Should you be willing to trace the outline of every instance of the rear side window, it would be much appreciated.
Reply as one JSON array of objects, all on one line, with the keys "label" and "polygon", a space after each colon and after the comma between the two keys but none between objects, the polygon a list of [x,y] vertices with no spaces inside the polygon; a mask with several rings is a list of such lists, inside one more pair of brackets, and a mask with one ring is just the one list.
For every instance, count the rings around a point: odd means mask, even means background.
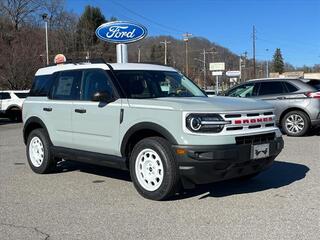
[{"label": "rear side window", "polygon": [[282,83],[283,82],[261,82],[260,85],[259,91],[259,95],[264,95],[281,94],[286,92]]},{"label": "rear side window", "polygon": [[11,99],[11,97],[9,93],[7,92],[0,92],[0,99],[2,100]]},{"label": "rear side window", "polygon": [[284,82],[285,85],[289,93],[295,92],[299,89],[297,87],[290,83],[286,82]]},{"label": "rear side window", "polygon": [[61,100],[79,100],[80,98],[80,89],[81,85],[82,71],[66,71],[64,72],[60,72],[57,76],[52,87],[51,93],[51,97],[52,99]]},{"label": "rear side window", "polygon": [[40,76],[35,76],[29,95],[30,96],[48,96],[48,94],[52,85],[53,81],[53,76],[51,75],[44,75]]},{"label": "rear side window", "polygon": [[24,98],[28,97],[28,93],[13,93],[19,98],[24,99]]}]

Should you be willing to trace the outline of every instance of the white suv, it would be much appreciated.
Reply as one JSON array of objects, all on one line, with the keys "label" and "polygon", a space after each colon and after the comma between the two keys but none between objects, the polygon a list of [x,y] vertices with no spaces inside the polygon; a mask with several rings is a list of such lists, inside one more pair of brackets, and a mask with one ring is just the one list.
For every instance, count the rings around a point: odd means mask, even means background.
[{"label": "white suv", "polygon": [[29,90],[3,90],[1,91],[0,92],[0,115],[3,115],[10,118],[11,120],[15,120],[20,121],[21,117],[22,105],[26,97],[28,96]]}]

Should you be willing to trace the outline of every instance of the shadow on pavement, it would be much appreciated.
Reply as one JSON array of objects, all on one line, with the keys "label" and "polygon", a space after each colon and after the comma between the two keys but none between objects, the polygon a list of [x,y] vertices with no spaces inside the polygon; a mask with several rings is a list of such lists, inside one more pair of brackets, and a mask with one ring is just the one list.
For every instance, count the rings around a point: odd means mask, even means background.
[{"label": "shadow on pavement", "polygon": [[307,166],[300,164],[279,161],[275,161],[273,165],[267,170],[263,172],[256,177],[246,181],[236,180],[231,180],[217,183],[202,185],[197,186],[196,189],[190,190],[185,191],[179,195],[174,197],[176,200],[198,196],[204,194],[206,194],[198,199],[203,199],[209,197],[216,197],[216,198],[239,194],[252,193],[257,192],[284,187],[304,178],[309,170]]},{"label": "shadow on pavement", "polygon": [[[304,178],[309,170],[307,166],[301,164],[279,161],[275,161],[271,167],[254,178],[246,181],[236,180],[232,180],[216,183],[195,186],[197,188],[190,190],[185,190],[169,199],[169,201],[189,198],[202,195],[199,199],[203,199],[209,197],[214,197],[216,198],[239,194],[251,193],[284,187]],[[127,181],[131,181],[129,172],[105,167],[88,164],[69,161],[64,161],[59,164],[59,168],[58,172],[62,172],[79,171],[104,177],[112,178]],[[99,180],[99,182],[104,182],[104,180]]]},{"label": "shadow on pavement", "polygon": [[64,161],[58,164],[58,173],[64,172],[77,171],[78,171],[95,175],[127,181],[131,181],[131,178],[129,172],[127,171],[120,170],[106,167],[78,162],[68,161]]}]

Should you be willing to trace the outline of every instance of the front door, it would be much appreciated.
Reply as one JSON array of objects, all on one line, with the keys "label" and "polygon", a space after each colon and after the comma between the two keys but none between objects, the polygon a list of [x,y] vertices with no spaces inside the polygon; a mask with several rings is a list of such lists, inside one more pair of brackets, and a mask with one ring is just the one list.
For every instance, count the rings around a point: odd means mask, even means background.
[{"label": "front door", "polygon": [[80,100],[73,102],[72,118],[73,130],[73,136],[74,148],[81,150],[93,152],[102,153],[113,155],[120,155],[119,149],[119,131],[120,121],[121,99],[118,99],[111,102],[98,102],[92,101],[94,93],[105,93],[110,96],[116,96],[115,89],[109,76],[106,72],[101,69],[89,69],[84,71],[83,75]]}]

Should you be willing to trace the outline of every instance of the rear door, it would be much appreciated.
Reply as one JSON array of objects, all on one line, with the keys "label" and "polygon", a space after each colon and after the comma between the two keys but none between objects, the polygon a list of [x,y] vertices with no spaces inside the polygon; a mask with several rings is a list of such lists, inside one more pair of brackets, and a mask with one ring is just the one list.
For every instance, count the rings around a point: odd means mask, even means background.
[{"label": "rear door", "polygon": [[0,95],[0,110],[4,112],[5,112],[11,103],[11,97],[9,92],[1,92]]},{"label": "rear door", "polygon": [[287,107],[290,103],[290,99],[288,98],[287,93],[288,93],[286,88],[282,81],[270,80],[272,81],[261,81],[259,84],[257,98],[267,101],[275,107],[275,114],[278,121],[281,114]]},{"label": "rear door", "polygon": [[72,111],[73,136],[74,148],[81,150],[106,154],[113,155],[120,155],[118,148],[119,144],[119,132],[121,108],[121,98],[108,103],[92,101],[93,95],[98,92],[101,93],[107,93],[108,96],[117,96],[117,94],[110,77],[106,71],[99,69],[89,69],[84,71],[82,80],[81,95],[81,99],[78,101],[74,101]]},{"label": "rear door", "polygon": [[49,94],[49,100],[45,102],[42,109],[44,117],[46,121],[46,125],[49,129],[51,139],[54,145],[63,147],[72,148],[73,144],[72,137],[72,126],[71,122],[72,112],[72,105],[74,100],[78,100],[80,97],[80,90],[82,74],[82,70],[74,70],[70,71],[64,71],[57,73],[53,85]]}]

